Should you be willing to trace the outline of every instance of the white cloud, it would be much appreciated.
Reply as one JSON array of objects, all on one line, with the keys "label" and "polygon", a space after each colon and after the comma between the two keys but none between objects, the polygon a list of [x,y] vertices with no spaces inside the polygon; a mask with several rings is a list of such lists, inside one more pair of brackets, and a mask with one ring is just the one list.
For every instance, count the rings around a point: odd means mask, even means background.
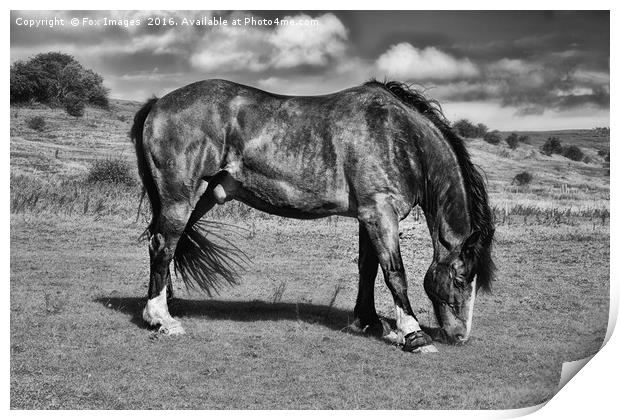
[{"label": "white cloud", "polygon": [[[340,20],[334,14],[328,13],[316,18],[319,24],[315,25],[294,26],[290,25],[284,26],[279,26],[269,39],[276,51],[271,62],[275,68],[288,68],[306,64],[319,66],[327,64],[328,60],[342,55],[346,50],[347,30]],[[303,14],[295,16],[286,16],[284,20],[311,20],[310,16]]]},{"label": "white cloud", "polygon": [[190,57],[190,62],[193,67],[203,71],[228,71],[232,70],[245,71],[263,71],[269,66],[268,57],[269,47],[267,41],[268,34],[264,30],[256,29],[221,27],[221,29],[207,33],[198,44],[196,49]]},{"label": "white cloud", "polygon": [[267,69],[286,69],[304,65],[323,66],[328,64],[330,59],[336,59],[346,52],[347,44],[347,30],[339,19],[330,13],[313,18],[304,14],[286,17],[283,19],[296,21],[315,19],[319,23],[315,25],[294,25],[278,26],[274,29],[261,27],[225,27],[208,32],[198,44],[190,58],[191,65],[199,69],[205,71],[245,70],[254,71],[263,71]]},{"label": "white cloud", "polygon": [[443,80],[476,77],[479,73],[478,68],[468,58],[458,59],[433,47],[427,47],[423,49],[419,49],[408,43],[404,42],[392,46],[376,60],[376,65],[377,69],[390,77],[409,80]]}]

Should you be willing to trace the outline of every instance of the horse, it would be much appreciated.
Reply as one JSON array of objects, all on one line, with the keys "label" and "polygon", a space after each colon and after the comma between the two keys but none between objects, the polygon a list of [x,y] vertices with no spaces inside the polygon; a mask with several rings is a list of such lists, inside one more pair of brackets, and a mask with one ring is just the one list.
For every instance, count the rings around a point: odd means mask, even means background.
[{"label": "horse", "polygon": [[484,179],[473,164],[462,139],[452,130],[437,101],[431,100],[414,87],[397,81],[372,81],[335,93],[316,96],[285,96],[224,80],[214,79],[188,84],[158,99],[154,96],[136,113],[130,134],[135,146],[139,174],[151,205],[152,219],[145,233],[149,241],[150,279],[143,320],[167,334],[184,334],[184,327],[168,312],[167,299],[172,296],[170,262],[185,283],[196,285],[208,293],[226,283],[236,283],[237,248],[216,243],[215,224],[201,219],[213,207],[235,199],[263,212],[288,218],[313,219],[337,215],[359,220],[359,288],[354,310],[354,325],[368,335],[383,336],[386,328],[375,310],[374,287],[379,266],[393,298],[396,326],[403,350],[410,352],[437,352],[428,330],[421,327],[408,298],[407,281],[399,244],[399,224],[416,205],[423,210],[434,249],[432,262],[424,278],[424,289],[432,303],[442,337],[450,344],[464,344],[470,337],[476,293],[490,290],[495,268],[492,258],[494,227]]}]

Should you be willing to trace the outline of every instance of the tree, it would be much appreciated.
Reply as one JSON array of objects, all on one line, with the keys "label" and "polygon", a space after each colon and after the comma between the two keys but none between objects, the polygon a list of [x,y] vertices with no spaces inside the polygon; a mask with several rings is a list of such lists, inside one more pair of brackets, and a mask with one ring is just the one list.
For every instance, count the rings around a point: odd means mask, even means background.
[{"label": "tree", "polygon": [[563,148],[560,141],[557,137],[549,137],[540,149],[543,154],[550,156],[553,154],[562,154]]},{"label": "tree", "polygon": [[66,97],[70,93],[79,97],[84,101],[92,105],[107,108],[109,104],[108,99],[108,89],[103,86],[103,78],[92,70],[84,68],[81,64],[70,55],[57,52],[41,53],[26,61],[17,61],[11,65],[10,74],[10,99],[11,103],[35,101],[54,106],[64,105]]},{"label": "tree", "polygon": [[482,140],[486,141],[488,143],[495,145],[499,144],[501,140],[502,139],[499,131],[497,130],[493,130],[493,131],[486,133]]},{"label": "tree", "polygon": [[478,137],[482,138],[485,136],[489,129],[487,128],[489,127],[482,123],[480,123],[476,125],[477,133],[476,137]]},{"label": "tree", "polygon": [[515,149],[518,147],[519,143],[519,136],[515,133],[511,133],[510,135],[506,137],[505,141],[508,145],[510,149]]}]

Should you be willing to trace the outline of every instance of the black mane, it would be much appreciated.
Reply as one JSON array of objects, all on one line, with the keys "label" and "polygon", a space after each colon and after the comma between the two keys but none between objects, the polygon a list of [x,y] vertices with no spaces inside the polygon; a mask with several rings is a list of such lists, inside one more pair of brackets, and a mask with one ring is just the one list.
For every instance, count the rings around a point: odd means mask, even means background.
[{"label": "black mane", "polygon": [[464,180],[465,188],[468,195],[469,212],[471,221],[471,231],[479,233],[479,238],[473,248],[476,263],[477,287],[489,291],[494,277],[495,266],[491,254],[494,232],[493,214],[488,203],[488,197],[484,180],[480,173],[473,164],[463,141],[454,131],[442,111],[440,104],[435,100],[426,98],[423,94],[402,82],[394,81],[379,82],[374,79],[364,84],[368,86],[377,86],[383,88],[430,120],[441,132],[452,148],[458,160]]}]

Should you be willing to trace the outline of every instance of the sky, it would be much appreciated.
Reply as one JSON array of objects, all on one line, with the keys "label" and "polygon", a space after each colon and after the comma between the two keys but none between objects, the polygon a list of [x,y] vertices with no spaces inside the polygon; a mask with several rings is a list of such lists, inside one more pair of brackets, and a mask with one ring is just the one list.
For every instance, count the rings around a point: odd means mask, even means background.
[{"label": "sky", "polygon": [[[191,82],[211,78],[223,78],[278,93],[311,95],[328,93],[361,84],[371,78],[397,80],[414,84],[429,97],[439,100],[447,117],[452,121],[463,118],[501,130],[547,130],[609,126],[610,54],[610,20],[608,11],[196,11],[11,11],[11,62],[27,59],[41,52],[60,51],[73,55],[80,63],[102,75],[112,98],[142,101],[155,94],[159,96]],[[213,20],[226,23],[213,26]]]}]

